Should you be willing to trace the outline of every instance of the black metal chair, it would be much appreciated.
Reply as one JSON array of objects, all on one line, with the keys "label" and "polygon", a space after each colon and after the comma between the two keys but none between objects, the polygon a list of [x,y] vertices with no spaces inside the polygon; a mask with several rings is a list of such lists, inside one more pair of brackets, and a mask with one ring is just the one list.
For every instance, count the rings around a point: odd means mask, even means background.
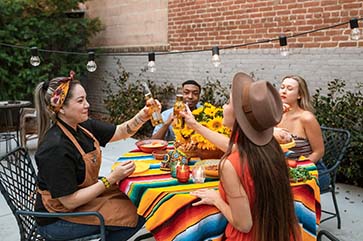
[{"label": "black metal chair", "polygon": [[37,123],[37,116],[35,108],[24,108],[20,110],[20,122],[19,126],[20,138],[20,142],[21,146],[26,147],[27,140],[28,141],[37,138],[37,132],[38,128]]},{"label": "black metal chair", "polygon": [[335,241],[340,241],[339,239],[334,236],[334,235],[329,232],[325,230],[320,230],[317,235],[317,241],[322,241],[323,234],[325,236],[330,240]]},{"label": "black metal chair", "polygon": [[36,185],[36,173],[30,157],[26,150],[21,147],[19,147],[0,158],[0,190],[16,219],[19,229],[21,241],[26,241],[45,240],[37,231],[37,225],[35,221],[35,217],[51,217],[74,216],[96,216],[100,222],[100,230],[99,234],[89,236],[76,239],[77,241],[90,240],[96,239],[105,241],[105,229],[103,216],[97,212],[84,212],[62,213],[56,213],[34,212],[35,195]]},{"label": "black metal chair", "polygon": [[7,153],[11,151],[13,149],[13,145],[11,144],[15,144],[15,146],[19,146],[18,135],[18,116],[19,116],[17,112],[15,112],[19,110],[5,109],[0,109],[0,142],[4,142],[5,144],[5,152],[1,150],[2,148],[1,146],[0,149],[0,155],[3,153]]},{"label": "black metal chair", "polygon": [[325,151],[322,161],[327,165],[327,169],[324,173],[320,173],[319,175],[328,174],[330,175],[330,182],[329,186],[325,188],[321,188],[320,193],[322,194],[330,192],[332,196],[335,212],[331,212],[324,210],[321,211],[329,215],[329,216],[320,221],[322,222],[326,221],[335,217],[337,218],[337,226],[339,230],[341,227],[341,220],[335,193],[336,181],[336,174],[339,166],[344,157],[350,142],[350,133],[348,130],[335,128],[326,127],[322,126],[321,128],[323,136]]},{"label": "black metal chair", "polygon": [[139,241],[153,237],[153,234],[149,232],[138,236],[133,240],[135,241]]}]

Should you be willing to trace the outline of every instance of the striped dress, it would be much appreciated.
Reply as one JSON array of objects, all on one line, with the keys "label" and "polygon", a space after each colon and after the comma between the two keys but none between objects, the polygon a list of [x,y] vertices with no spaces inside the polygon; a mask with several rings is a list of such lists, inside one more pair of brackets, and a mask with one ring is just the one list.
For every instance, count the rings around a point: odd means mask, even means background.
[{"label": "striped dress", "polygon": [[[295,147],[289,149],[289,150],[294,152],[289,155],[289,159],[297,159],[301,156],[304,155],[302,156],[308,157],[312,152],[312,150],[309,142],[306,138],[298,137],[294,135],[292,135],[293,139],[294,139],[296,144]],[[327,168],[323,162],[324,161],[320,160],[316,163],[315,164],[318,171],[318,178],[320,190],[327,190],[329,187],[331,180],[329,173],[327,173]]]},{"label": "striped dress", "polygon": [[296,136],[297,135],[292,135],[292,137],[294,140],[296,144],[295,147],[289,149],[289,150],[295,152],[289,155],[290,160],[291,159],[297,159],[301,156],[303,156],[308,157],[312,152],[312,150],[309,142],[308,139]]}]

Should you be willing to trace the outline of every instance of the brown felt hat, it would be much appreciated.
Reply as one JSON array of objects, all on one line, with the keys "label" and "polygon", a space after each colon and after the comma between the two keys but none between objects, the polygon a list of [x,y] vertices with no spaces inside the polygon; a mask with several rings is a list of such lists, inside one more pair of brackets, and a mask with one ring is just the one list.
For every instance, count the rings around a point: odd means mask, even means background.
[{"label": "brown felt hat", "polygon": [[273,129],[281,120],[283,112],[283,105],[278,92],[269,82],[263,80],[255,81],[248,75],[244,73],[237,73],[234,77],[232,84],[232,101],[236,119],[240,127],[250,141],[259,146],[265,145],[270,142],[273,136]]}]

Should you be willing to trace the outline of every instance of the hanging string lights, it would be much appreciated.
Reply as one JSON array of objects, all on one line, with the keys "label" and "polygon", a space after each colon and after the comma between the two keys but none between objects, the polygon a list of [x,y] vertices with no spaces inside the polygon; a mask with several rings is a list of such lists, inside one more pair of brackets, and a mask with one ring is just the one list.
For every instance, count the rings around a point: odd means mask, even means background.
[{"label": "hanging string lights", "polygon": [[[252,42],[220,48],[217,46],[212,47],[212,57],[211,62],[215,67],[219,67],[221,63],[220,49],[226,49],[237,48],[257,44],[261,44],[270,42],[279,41],[280,47],[280,54],[283,56],[289,56],[288,43],[287,38],[294,38],[316,32],[337,27],[348,24],[350,25],[351,31],[350,35],[351,39],[356,41],[360,39],[361,33],[359,29],[359,25],[358,21],[363,20],[363,18],[353,18],[348,21],[325,27],[295,34],[288,36],[281,34],[278,38],[270,39],[265,39],[254,42]],[[73,52],[54,50],[39,49],[36,47],[30,47],[31,55],[30,62],[32,66],[39,66],[41,61],[38,52],[47,52],[61,54],[88,55],[87,69],[89,72],[93,72],[97,70],[97,65],[95,61],[95,52],[90,52],[86,53],[82,52]],[[100,56],[145,56],[145,53],[106,53],[98,52],[97,55]],[[149,52],[148,55],[148,71],[152,72],[156,72],[155,56],[155,52]],[[163,52],[157,54],[159,55],[176,54],[180,54],[196,52],[210,51],[210,49],[203,49],[201,50],[175,51],[171,52]],[[28,47],[3,43],[0,42],[0,46],[7,47],[25,49],[29,49]]]},{"label": "hanging string lights", "polygon": [[360,32],[359,28],[358,19],[356,18],[354,18],[350,20],[350,28],[352,29],[351,34],[351,39],[356,41],[359,40],[360,36]]},{"label": "hanging string lights", "polygon": [[41,61],[40,62],[40,58],[38,52],[38,48],[36,47],[31,47],[31,51],[30,64],[35,67],[39,66]]},{"label": "hanging string lights", "polygon": [[214,66],[215,67],[219,67],[221,63],[221,60],[219,54],[219,48],[220,47],[216,46],[212,48],[212,57],[211,61]]},{"label": "hanging string lights", "polygon": [[148,69],[150,72],[154,72],[156,71],[155,58],[155,53],[153,52],[149,53],[148,54]]},{"label": "hanging string lights", "polygon": [[287,37],[285,35],[281,35],[279,36],[280,52],[281,56],[286,57],[289,55],[289,52],[287,44]]},{"label": "hanging string lights", "polygon": [[91,72],[92,72],[96,71],[97,67],[97,65],[95,61],[95,53],[93,51],[89,51],[91,52],[88,52],[88,61],[86,66],[88,71]]}]

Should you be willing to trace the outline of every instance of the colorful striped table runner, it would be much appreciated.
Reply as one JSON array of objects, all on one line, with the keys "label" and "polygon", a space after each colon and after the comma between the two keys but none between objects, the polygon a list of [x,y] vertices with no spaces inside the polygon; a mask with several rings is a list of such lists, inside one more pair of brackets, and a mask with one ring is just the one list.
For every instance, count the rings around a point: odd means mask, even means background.
[{"label": "colorful striped table runner", "polygon": [[[212,178],[207,178],[206,182],[201,184],[194,184],[190,179],[188,183],[180,183],[168,173],[160,170],[160,161],[154,160],[153,155],[135,151],[125,154],[116,161],[130,160],[147,162],[151,165],[148,171],[131,176],[120,183],[120,190],[128,195],[133,203],[138,207],[138,214],[146,217],[146,229],[153,233],[155,239],[160,241],[177,240],[221,240],[223,236],[224,231],[227,221],[223,216],[215,207],[206,205],[193,207],[192,203],[196,201],[196,197],[189,194],[190,191],[202,188],[213,188],[217,189],[219,181]],[[295,206],[295,210],[302,230],[303,240],[309,241],[316,240],[316,234],[320,219],[321,212],[320,203],[320,192],[316,180],[312,179],[305,182],[291,183],[294,196]],[[309,161],[299,161],[298,165],[308,169],[312,175],[317,176],[317,171],[315,165]]]}]

